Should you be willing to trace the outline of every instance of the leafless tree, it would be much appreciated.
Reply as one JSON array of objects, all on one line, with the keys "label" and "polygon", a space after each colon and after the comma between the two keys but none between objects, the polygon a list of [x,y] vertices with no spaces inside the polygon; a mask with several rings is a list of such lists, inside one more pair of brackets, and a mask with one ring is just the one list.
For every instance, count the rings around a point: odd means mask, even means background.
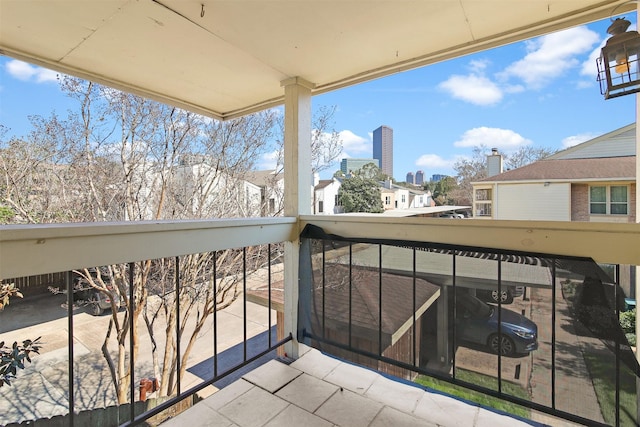
[{"label": "leafless tree", "polygon": [[[248,200],[244,175],[253,168],[271,138],[276,114],[269,111],[222,123],[182,110],[71,77],[61,79],[61,89],[77,101],[78,109],[63,120],[53,114],[48,118],[32,117],[33,131],[25,138],[1,138],[2,203],[18,214],[14,222],[36,223],[74,221],[105,221],[239,217],[259,214],[260,200]],[[89,269],[75,271],[92,290],[106,296],[112,303],[110,321],[101,350],[111,374],[118,402],[127,402],[130,384],[129,357],[137,358],[140,346],[139,319],[146,322],[153,345],[154,370],[162,381],[162,392],[175,393],[176,376],[185,374],[176,370],[175,341],[186,334],[189,343],[180,356],[186,361],[193,342],[214,308],[222,309],[238,297],[237,267],[242,264],[236,249],[216,253],[220,276],[215,289],[211,287],[213,254],[194,254],[180,258],[180,289],[177,294],[163,288],[172,285],[176,269],[173,260],[150,260],[142,263],[105,266],[105,275],[95,274]],[[247,268],[257,268],[264,263],[264,259],[254,254]],[[185,326],[192,315],[195,319],[195,327],[187,330]],[[181,335],[176,337],[172,328],[179,321]],[[168,323],[166,328],[153,328],[160,320]],[[181,304],[180,319],[176,318],[176,303]],[[157,337],[158,330],[165,330],[164,337]],[[134,346],[129,353],[130,338]]]},{"label": "leafless tree", "polygon": [[[473,200],[473,192],[471,183],[487,177],[487,158],[489,151],[487,147],[483,145],[474,147],[470,158],[462,159],[456,162],[453,167],[457,174],[457,179],[458,187],[448,194],[448,198],[459,205],[470,205]],[[556,152],[548,148],[529,146],[523,146],[513,152],[504,155],[504,166],[506,170],[518,168],[542,159]]]},{"label": "leafless tree", "polygon": [[506,170],[515,169],[545,158],[557,152],[557,150],[543,147],[537,147],[526,145],[528,146],[522,146],[512,153],[508,154],[505,158],[504,165]]},{"label": "leafless tree", "polygon": [[462,159],[456,162],[453,167],[457,174],[457,181],[458,187],[452,190],[447,196],[449,200],[458,205],[471,205],[473,198],[472,182],[485,178],[487,174],[486,165],[486,156],[488,151],[486,146],[473,147],[473,153],[471,158],[467,159]]},{"label": "leafless tree", "polygon": [[[79,221],[122,221],[243,217],[260,215],[260,192],[244,180],[278,133],[278,114],[272,110],[225,122],[220,122],[170,106],[71,77],[62,77],[61,89],[77,102],[78,108],[63,119],[54,114],[47,118],[32,117],[33,131],[25,138],[7,138],[0,132],[1,204],[17,213],[10,221],[28,223]],[[255,271],[280,254],[278,247],[268,254],[264,246],[187,255],[176,259],[151,260],[133,264],[119,264],[101,267],[105,274],[95,274],[93,268],[74,271],[90,289],[108,298],[112,308],[101,351],[110,371],[118,403],[127,402],[131,379],[129,358],[138,358],[141,337],[138,326],[145,323],[151,342],[154,375],[161,381],[161,396],[175,393],[178,376],[184,375],[188,358],[198,335],[212,313],[229,305],[240,295],[241,270]],[[340,142],[337,133],[326,130],[334,109],[326,109],[314,121],[314,170],[319,171],[339,153]],[[187,342],[180,355],[176,351],[176,342]],[[181,287],[175,288],[176,274]]]}]

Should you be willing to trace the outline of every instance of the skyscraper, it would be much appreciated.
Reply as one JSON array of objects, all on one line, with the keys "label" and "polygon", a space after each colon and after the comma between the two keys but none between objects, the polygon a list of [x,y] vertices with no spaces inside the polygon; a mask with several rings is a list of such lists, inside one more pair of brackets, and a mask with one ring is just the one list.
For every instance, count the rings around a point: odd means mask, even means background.
[{"label": "skyscraper", "polygon": [[415,178],[413,172],[408,172],[406,176],[406,182],[409,184],[414,184],[415,182]]},{"label": "skyscraper", "polygon": [[379,160],[382,172],[390,177],[393,177],[393,129],[383,125],[373,131],[373,158]]},{"label": "skyscraper", "polygon": [[415,184],[420,185],[422,185],[424,182],[424,173],[422,170],[418,170],[416,173],[415,178]]}]

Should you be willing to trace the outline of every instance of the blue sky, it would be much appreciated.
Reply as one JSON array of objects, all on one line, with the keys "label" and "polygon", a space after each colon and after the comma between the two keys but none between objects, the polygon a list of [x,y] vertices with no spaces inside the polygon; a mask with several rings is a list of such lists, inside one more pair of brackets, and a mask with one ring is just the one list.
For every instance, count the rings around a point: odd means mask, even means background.
[{"label": "blue sky", "polygon": [[[342,157],[372,157],[372,131],[383,124],[394,129],[394,179],[403,182],[408,171],[423,170],[427,178],[434,174],[454,174],[453,163],[460,158],[470,157],[474,146],[495,147],[507,154],[523,145],[560,149],[568,147],[634,122],[636,115],[636,96],[626,96],[605,101],[596,82],[596,58],[607,36],[606,29],[611,21],[606,20],[403,73],[314,97],[312,106],[335,105],[334,128],[340,132],[344,147]],[[74,103],[59,91],[54,72],[0,56],[0,123],[10,128],[9,135],[22,136],[29,132],[28,116],[34,114],[48,116],[53,110],[64,117],[67,109],[74,109]],[[339,160],[324,175],[329,176],[339,168]],[[628,18],[635,29],[636,14],[627,14]],[[262,167],[271,166],[267,155]]]}]

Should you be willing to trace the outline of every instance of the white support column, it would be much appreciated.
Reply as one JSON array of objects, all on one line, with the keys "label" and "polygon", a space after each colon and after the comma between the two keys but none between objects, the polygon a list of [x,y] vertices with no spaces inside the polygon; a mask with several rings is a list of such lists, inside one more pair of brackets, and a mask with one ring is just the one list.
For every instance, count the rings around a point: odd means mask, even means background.
[{"label": "white support column", "polygon": [[[301,215],[311,214],[311,90],[314,85],[300,78],[293,78],[280,82],[285,91],[284,169],[284,216],[297,218]],[[294,340],[285,346],[285,351],[289,357],[295,358],[299,357],[299,347],[297,339],[299,282],[299,229],[295,228],[298,232],[292,242],[285,242],[284,301],[284,330],[285,336],[292,332]]]}]

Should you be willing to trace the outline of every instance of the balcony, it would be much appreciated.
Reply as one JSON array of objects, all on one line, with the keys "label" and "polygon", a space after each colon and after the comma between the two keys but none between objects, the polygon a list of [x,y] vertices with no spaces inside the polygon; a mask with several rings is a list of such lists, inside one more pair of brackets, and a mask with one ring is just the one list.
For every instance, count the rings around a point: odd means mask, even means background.
[{"label": "balcony", "polygon": [[[469,391],[504,408],[556,426],[560,419],[591,425],[636,425],[638,418],[636,383],[637,363],[618,327],[620,288],[631,290],[630,275],[622,282],[626,265],[640,265],[638,224],[614,224],[408,219],[310,216],[311,96],[593,21],[635,9],[632,2],[585,0],[552,7],[532,1],[519,8],[506,8],[503,2],[483,1],[470,8],[458,2],[413,2],[411,8],[399,8],[395,2],[380,2],[374,9],[364,2],[337,2],[320,14],[317,2],[238,2],[197,4],[173,1],[103,2],[99,8],[86,2],[3,2],[2,53],[223,120],[284,104],[284,218],[232,220],[47,225],[0,227],[0,280],[59,272],[66,276],[55,292],[32,304],[14,300],[0,315],[1,341],[11,342],[41,336],[40,350],[8,386],[2,386],[2,425],[55,417],[49,423],[60,425],[125,425],[203,421],[210,408],[242,426],[241,416],[260,423],[259,411],[281,407],[283,411],[261,420],[275,423],[291,412],[337,424],[331,396],[315,409],[294,401],[298,396],[278,396],[306,374],[317,349],[370,368],[366,371],[327,356],[313,366],[338,363],[331,372],[314,373],[318,387],[357,402],[354,411],[379,408],[369,425],[426,414],[425,424],[456,422],[451,413],[469,413],[478,424],[495,425],[496,414],[402,384],[419,381],[431,387]],[[497,297],[495,303],[480,305],[495,329],[485,342],[473,342],[479,335],[457,325],[468,319],[457,303],[483,294]],[[91,315],[98,298],[76,299],[77,273],[108,298],[104,314]],[[363,40],[378,40],[381,48],[396,55],[381,55],[379,49],[358,49]],[[299,238],[306,225],[319,226],[327,235]],[[509,320],[517,313],[523,326],[510,330],[524,342],[508,334]],[[445,418],[431,406],[421,404],[431,399],[447,409]],[[225,405],[219,402],[240,389],[247,391]],[[613,265],[605,275],[590,260]],[[283,46],[285,40],[297,40],[294,55]],[[275,386],[263,382],[265,374],[277,373]],[[270,408],[246,397],[259,396]],[[336,28],[345,28],[336,44]],[[290,364],[279,366],[276,356]],[[369,17],[355,22],[353,15]]]},{"label": "balcony", "polygon": [[[625,250],[639,240],[635,224],[501,222],[301,216],[299,223],[292,218],[113,224],[77,224],[5,227],[0,238],[2,278],[112,266],[124,307],[95,316],[74,298],[72,274],[55,294],[33,302],[14,300],[0,315],[1,339],[8,342],[42,336],[41,350],[9,386],[2,387],[4,425],[53,417],[52,421],[74,426],[100,422],[110,425],[165,421],[170,425],[219,415],[240,425],[277,425],[282,417],[352,426],[336,407],[338,396],[347,394],[354,414],[373,407],[365,425],[421,419],[428,425],[457,421],[433,409],[453,406],[476,424],[509,425],[524,419],[555,425],[562,420],[593,425],[625,424],[636,421],[635,359],[623,335],[613,327],[621,308],[607,301],[595,308],[597,323],[580,316],[576,289],[592,289],[586,277],[598,277],[603,295],[618,301],[626,284],[609,283],[587,256],[612,264],[638,264],[637,253]],[[525,283],[525,293],[483,304],[498,314],[497,344],[476,341],[457,325],[467,316],[459,310],[466,295],[489,296],[510,292]],[[510,352],[507,323],[514,312],[536,323],[537,346]],[[432,392],[433,387],[456,386],[503,403],[511,415]],[[314,382],[326,398],[294,392],[303,379]],[[187,277],[195,257],[205,261],[195,280]],[[625,276],[613,267],[613,281]],[[147,292],[144,308],[140,305],[142,291]],[[612,389],[595,387],[595,383],[607,383]],[[316,406],[296,398],[316,399]],[[143,276],[154,277],[141,287]],[[607,393],[610,401],[602,403],[602,393]],[[217,297],[205,297],[206,288]],[[177,294],[181,303],[171,305]]]}]

